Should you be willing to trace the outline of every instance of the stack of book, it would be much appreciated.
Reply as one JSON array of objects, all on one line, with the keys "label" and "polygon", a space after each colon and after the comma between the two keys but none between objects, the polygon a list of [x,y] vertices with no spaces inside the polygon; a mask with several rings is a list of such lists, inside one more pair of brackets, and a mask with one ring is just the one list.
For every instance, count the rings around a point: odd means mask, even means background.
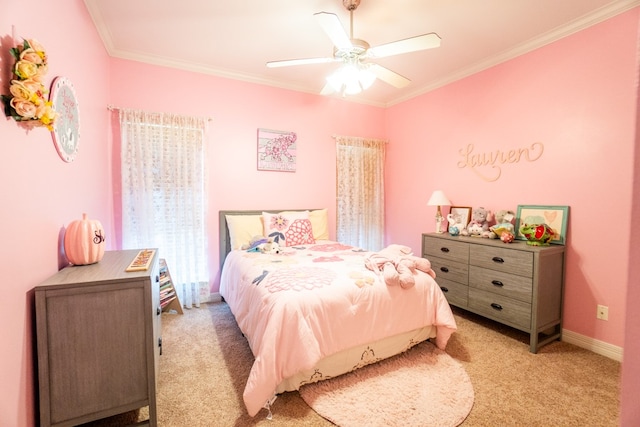
[{"label": "stack of book", "polygon": [[182,315],[182,308],[171,278],[165,259],[159,259],[160,297],[160,304],[163,311],[167,308],[173,308]]}]

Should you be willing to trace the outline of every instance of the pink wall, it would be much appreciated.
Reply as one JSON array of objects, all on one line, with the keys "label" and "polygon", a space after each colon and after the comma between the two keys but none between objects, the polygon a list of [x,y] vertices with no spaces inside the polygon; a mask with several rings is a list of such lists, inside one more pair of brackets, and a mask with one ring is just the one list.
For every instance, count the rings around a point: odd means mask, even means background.
[{"label": "pink wall", "polygon": [[[5,280],[0,317],[4,350],[0,353],[0,427],[36,425],[32,289],[60,268],[59,239],[65,226],[85,212],[104,223],[109,249],[116,248],[113,207],[111,123],[107,105],[211,117],[208,147],[210,170],[210,235],[212,278],[217,289],[217,210],[239,208],[328,207],[335,225],[334,134],[389,137],[388,192],[388,239],[418,248],[420,232],[433,230],[433,209],[426,206],[426,199],[435,187],[443,188],[455,203],[495,208],[514,207],[519,203],[572,205],[567,277],[566,328],[615,345],[622,345],[624,306],[629,261],[626,255],[630,242],[625,233],[607,233],[595,240],[593,223],[587,214],[598,196],[598,205],[616,211],[615,223],[629,229],[632,185],[636,63],[635,58],[638,9],[523,57],[387,110],[213,77],[108,58],[81,0],[60,0],[56,2],[38,2],[38,14],[28,14],[15,2],[0,2],[0,93],[7,93],[11,26],[15,24],[17,36],[34,37],[46,46],[50,60],[49,81],[60,74],[69,77],[76,87],[81,109],[82,137],[79,156],[72,164],[62,163],[54,149],[48,132],[41,128],[27,133],[10,119],[0,119],[0,140],[5,160],[0,170],[2,240],[0,261]],[[505,165],[499,182],[486,183],[467,169],[457,169],[457,150],[472,141],[480,151],[522,147],[538,140],[545,144],[545,156],[534,164]],[[256,130],[260,127],[296,131],[299,137],[298,170],[295,174],[255,171]],[[610,322],[594,322],[595,301],[610,306]]]},{"label": "pink wall", "polygon": [[107,151],[106,118],[104,111],[109,87],[108,72],[109,60],[90,20],[82,0],[31,3],[35,10],[27,13],[23,2],[0,1],[0,92],[7,95],[13,61],[9,54],[13,25],[18,43],[24,38],[35,38],[43,44],[49,56],[49,70],[45,81],[47,88],[55,76],[66,76],[74,83],[81,110],[81,139],[77,161],[65,164],[55,151],[50,133],[44,127],[27,132],[12,120],[0,115],[0,144],[2,148],[2,165],[0,169],[0,190],[2,205],[0,212],[0,267],[3,277],[0,317],[2,344],[0,356],[0,427],[33,426],[35,411],[32,318],[33,288],[59,269],[58,249],[61,230],[73,220],[80,219],[83,212],[103,223],[107,235],[111,233],[110,162]]},{"label": "pink wall", "polygon": [[[161,68],[131,61],[114,59],[111,68],[111,79],[118,84],[110,100],[114,106],[194,115],[210,117],[208,137],[209,195],[209,238],[211,274],[214,292],[219,288],[218,247],[218,211],[228,209],[263,209],[328,207],[330,211],[331,230],[335,230],[335,145],[332,135],[384,136],[384,109],[350,103],[339,100],[166,68]],[[264,128],[297,132],[297,168],[296,173],[256,171],[257,128]]]},{"label": "pink wall", "polygon": [[[388,159],[387,229],[389,241],[406,243],[419,251],[421,232],[433,231],[435,210],[425,204],[433,189],[443,189],[454,205],[516,210],[519,204],[566,205],[571,206],[566,260],[565,329],[618,346],[623,346],[627,280],[630,213],[632,187],[636,99],[638,8],[543,48],[427,94],[388,109],[387,122],[391,141]],[[544,152],[538,161],[500,164],[500,178],[489,182],[478,175],[495,178],[498,171],[487,166],[475,169],[459,167],[461,149],[472,143],[476,153],[486,153],[528,147],[535,142],[544,143]],[[596,304],[609,306],[609,321],[596,320]]]},{"label": "pink wall", "polygon": [[[636,363],[623,363],[622,370],[621,401],[621,411],[620,418],[622,426],[637,426],[640,419],[640,407],[637,403],[637,398],[640,394],[640,363],[636,362],[640,359],[640,312],[637,308],[640,296],[640,245],[631,243],[629,249],[629,272],[627,296],[627,308],[624,347],[624,361],[635,361]],[[635,137],[635,151],[634,155],[635,165],[633,181],[633,192],[632,215],[633,223],[637,223],[640,218],[640,167],[636,166],[640,164],[640,130],[637,125]],[[636,123],[640,123],[640,92],[636,99]],[[640,81],[640,66],[636,74]]]}]

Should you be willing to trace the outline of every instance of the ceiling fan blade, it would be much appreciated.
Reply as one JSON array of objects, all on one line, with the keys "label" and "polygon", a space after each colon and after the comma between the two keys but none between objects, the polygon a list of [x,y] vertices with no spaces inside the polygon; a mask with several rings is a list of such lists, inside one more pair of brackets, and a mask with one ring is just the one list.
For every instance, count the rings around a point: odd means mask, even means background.
[{"label": "ceiling fan blade", "polygon": [[375,74],[377,78],[397,88],[401,88],[405,87],[410,84],[411,81],[405,77],[386,68],[377,64],[370,64],[369,69]]},{"label": "ceiling fan blade", "polygon": [[325,58],[319,57],[321,58],[308,58],[287,60],[273,61],[267,62],[266,65],[269,68],[273,68],[290,66],[301,65],[315,64],[336,62],[338,59],[325,57]]},{"label": "ceiling fan blade", "polygon": [[338,50],[345,49],[350,49],[352,45],[349,35],[345,30],[336,14],[325,12],[319,12],[314,14],[321,27],[331,40],[333,44]]},{"label": "ceiling fan blade", "polygon": [[429,33],[381,45],[370,48],[367,51],[367,56],[371,57],[378,58],[401,54],[439,47],[442,39],[435,33]]}]

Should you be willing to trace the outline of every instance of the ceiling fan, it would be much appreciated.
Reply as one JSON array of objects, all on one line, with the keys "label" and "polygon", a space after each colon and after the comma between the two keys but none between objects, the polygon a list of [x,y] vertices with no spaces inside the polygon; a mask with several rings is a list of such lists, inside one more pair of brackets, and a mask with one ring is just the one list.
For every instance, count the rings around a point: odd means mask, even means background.
[{"label": "ceiling fan", "polygon": [[320,93],[326,95],[335,92],[339,92],[343,95],[357,93],[369,87],[377,78],[395,87],[400,88],[407,86],[411,80],[389,69],[370,61],[380,58],[439,47],[442,39],[435,33],[429,33],[372,47],[364,40],[353,38],[353,12],[360,4],[361,0],[342,0],[344,6],[350,13],[350,31],[348,35],[335,13],[319,12],[314,14],[321,27],[334,44],[334,52],[333,57],[304,58],[266,62],[268,68],[325,63],[342,63],[341,67],[331,75],[327,77],[327,83]]}]

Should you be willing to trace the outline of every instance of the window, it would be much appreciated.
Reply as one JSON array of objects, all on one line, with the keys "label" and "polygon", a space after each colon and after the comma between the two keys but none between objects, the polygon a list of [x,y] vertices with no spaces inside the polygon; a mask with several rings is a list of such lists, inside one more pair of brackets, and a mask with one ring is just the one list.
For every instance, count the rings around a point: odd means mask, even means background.
[{"label": "window", "polygon": [[200,288],[208,290],[209,272],[206,253],[207,232],[206,227],[206,169],[204,135],[206,119],[120,109],[122,190],[122,249],[158,248],[160,257],[165,258],[181,301],[185,307],[200,306]]},{"label": "window", "polygon": [[384,248],[384,181],[385,141],[350,137],[336,137],[337,169],[337,239],[341,242],[369,250],[376,251]]}]

